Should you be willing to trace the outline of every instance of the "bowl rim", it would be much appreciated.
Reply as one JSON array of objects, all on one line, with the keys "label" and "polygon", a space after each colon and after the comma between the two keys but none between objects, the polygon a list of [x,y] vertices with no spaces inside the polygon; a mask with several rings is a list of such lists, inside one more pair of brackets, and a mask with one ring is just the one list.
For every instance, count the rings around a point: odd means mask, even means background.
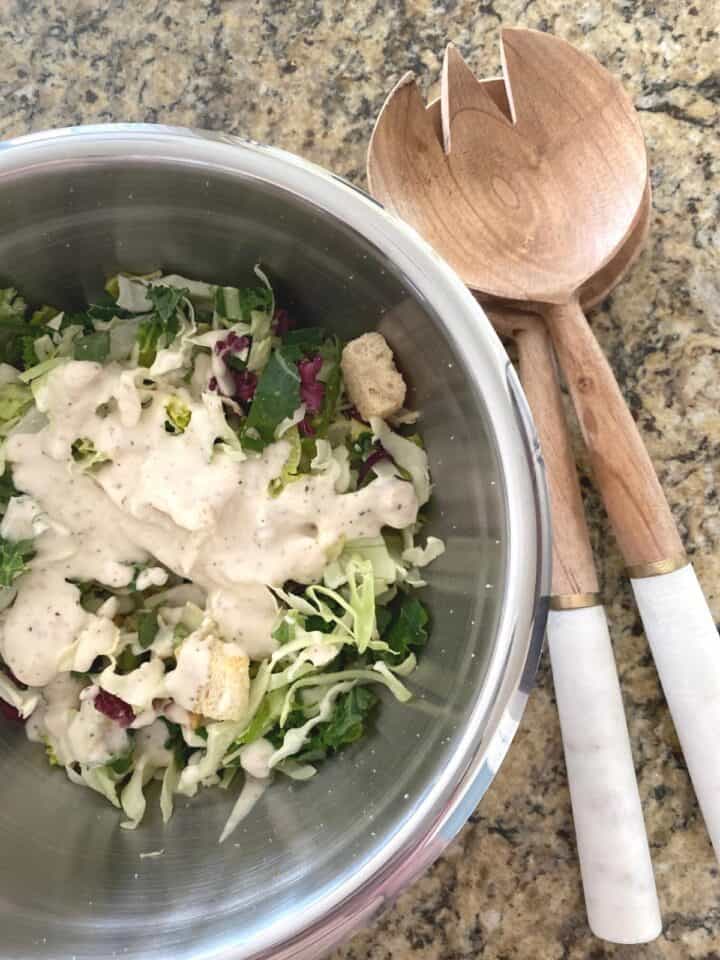
[{"label": "bowl rim", "polygon": [[[199,166],[209,171],[265,181],[290,193],[350,227],[390,259],[417,299],[429,304],[466,367],[475,388],[492,415],[489,424],[502,474],[508,522],[504,590],[495,643],[482,696],[477,697],[444,774],[430,786],[383,850],[367,862],[360,871],[349,871],[301,917],[288,916],[250,941],[227,930],[201,946],[204,959],[313,957],[327,952],[382,909],[436,859],[465,822],[495,776],[520,721],[541,655],[550,584],[551,550],[549,502],[539,444],[524,395],[504,349],[481,308],[459,278],[418,234],[358,187],[339,176],[283,150],[226,133],[159,124],[113,123],[60,128],[24,135],[0,143],[0,179],[20,175],[38,167],[55,167],[81,160],[93,163],[120,159]],[[491,717],[494,728],[485,743],[476,735],[476,719]],[[534,558],[534,577],[528,578],[528,556]],[[483,368],[482,390],[472,370]]]}]

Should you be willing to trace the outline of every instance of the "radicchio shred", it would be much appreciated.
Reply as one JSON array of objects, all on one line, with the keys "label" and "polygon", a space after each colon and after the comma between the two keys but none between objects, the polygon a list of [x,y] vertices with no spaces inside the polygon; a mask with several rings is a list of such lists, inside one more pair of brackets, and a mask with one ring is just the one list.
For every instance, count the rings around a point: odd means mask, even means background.
[{"label": "radicchio shred", "polygon": [[131,705],[120,698],[104,690],[100,690],[94,700],[94,706],[101,713],[107,717],[115,721],[122,727],[127,727],[135,720],[135,715]]},{"label": "radicchio shred", "polygon": [[230,332],[226,337],[215,342],[215,351],[217,355],[222,355],[228,352],[235,353],[240,353],[249,348],[251,341],[249,336],[245,335],[240,336],[234,332]]},{"label": "radicchio shred", "polygon": [[298,423],[298,429],[301,436],[310,438],[315,436],[315,430],[309,420],[307,416]]},{"label": "radicchio shred", "polygon": [[366,459],[360,466],[358,470],[358,482],[362,483],[365,479],[367,475],[374,465],[383,460],[393,461],[390,455],[379,442]]},{"label": "radicchio shred", "polygon": [[241,402],[247,402],[253,399],[257,385],[257,375],[251,371],[244,370],[240,372],[233,372],[233,376],[235,385],[235,395]]},{"label": "radicchio shred", "polygon": [[[239,371],[227,362],[227,358],[241,354],[251,346],[251,338],[246,335],[240,336],[231,331],[227,336],[216,342],[214,346],[215,353],[223,359],[232,376],[234,387],[232,398],[246,403],[252,400],[257,386],[257,375],[247,369]],[[212,376],[208,383],[208,390],[215,392],[222,392],[216,376]]]},{"label": "radicchio shred", "polygon": [[323,361],[321,356],[317,355],[311,358],[305,358],[299,361],[297,365],[300,376],[300,396],[309,414],[317,414],[321,409],[325,391],[324,384],[316,379],[322,367]]},{"label": "radicchio shred", "polygon": [[295,321],[289,315],[287,310],[283,308],[276,308],[271,328],[274,335],[283,338],[289,331],[295,327]]}]

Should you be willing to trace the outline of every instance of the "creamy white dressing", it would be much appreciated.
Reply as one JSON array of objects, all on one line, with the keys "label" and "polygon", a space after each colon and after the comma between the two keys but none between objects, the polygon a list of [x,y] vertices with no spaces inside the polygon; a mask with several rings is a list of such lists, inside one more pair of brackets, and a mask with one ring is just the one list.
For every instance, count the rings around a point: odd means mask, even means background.
[{"label": "creamy white dressing", "polygon": [[86,626],[80,631],[75,645],[71,650],[70,669],[80,672],[87,672],[97,656],[114,654],[120,635],[120,631],[109,618],[87,614],[88,620]]},{"label": "creamy white dressing", "polygon": [[166,691],[166,680],[163,662],[158,658],[153,658],[126,674],[116,674],[112,665],[101,672],[97,680],[100,687],[118,697],[131,705],[136,713],[150,709],[154,700],[164,698]]},{"label": "creamy white dressing", "polygon": [[130,744],[126,731],[118,724],[95,709],[92,697],[80,698],[81,684],[68,673],[61,673],[45,687],[42,693],[42,701],[26,723],[26,733],[31,740],[46,741],[51,745],[58,763],[66,765],[77,762],[94,766],[106,763],[112,759],[127,752]]},{"label": "creamy white dressing", "polygon": [[[284,440],[271,444],[264,452],[241,461],[213,448],[217,424],[209,405],[185,392],[137,389],[135,372],[82,361],[69,361],[50,373],[42,401],[51,422],[38,432],[12,435],[6,445],[16,487],[35,500],[50,526],[38,538],[31,572],[17,580],[18,596],[12,608],[2,616],[1,653],[19,680],[34,686],[48,683],[61,667],[63,654],[92,621],[79,605],[80,593],[68,580],[95,580],[112,587],[128,586],[134,574],[133,565],[155,559],[166,568],[192,580],[208,593],[211,611],[224,638],[235,642],[256,659],[271,654],[276,646],[270,635],[277,611],[267,587],[290,579],[308,583],[319,578],[331,555],[339,550],[344,540],[376,536],[384,524],[401,529],[416,520],[418,501],[411,484],[394,477],[378,479],[356,493],[337,493],[342,466],[334,460],[320,474],[289,483],[278,497],[268,496],[269,482],[280,474],[291,447]],[[135,690],[131,701],[122,677],[106,677],[114,693],[142,710],[160,685],[156,667],[146,666],[141,695]],[[78,437],[89,439],[110,461],[84,474],[73,461],[71,447]],[[192,413],[186,432],[174,436],[164,429],[169,396],[179,396]],[[81,662],[87,662],[90,644],[82,648]]]},{"label": "creamy white dressing", "polygon": [[271,775],[270,761],[275,749],[270,741],[264,738],[260,738],[240,748],[239,753],[240,764],[244,771],[256,779],[266,779]]},{"label": "creamy white dressing", "polygon": [[162,720],[157,720],[152,724],[139,731],[135,739],[135,759],[146,758],[146,762],[151,766],[157,768],[166,767],[171,760],[172,755],[165,745],[168,739],[168,728]]},{"label": "creamy white dressing", "polygon": [[152,586],[162,586],[168,581],[168,572],[160,567],[151,567],[140,572],[136,579],[136,587],[138,591],[143,591]]},{"label": "creamy white dressing", "polygon": [[271,779],[259,780],[247,774],[245,783],[220,836],[219,843],[223,842],[235,830],[237,826],[251,811],[271,783]]},{"label": "creamy white dressing", "polygon": [[271,634],[277,618],[278,607],[274,595],[261,584],[239,583],[231,589],[214,589],[208,594],[206,610],[209,616],[217,625],[221,636],[228,640],[237,642],[251,659],[261,659],[271,654],[277,649],[278,643],[272,638]]},{"label": "creamy white dressing", "polygon": [[18,591],[14,604],[2,614],[2,657],[18,679],[31,686],[43,686],[51,681],[58,672],[63,654],[74,642],[87,621],[88,615],[79,604],[80,592],[76,586],[67,582],[62,573],[54,568],[47,569],[39,568],[22,577],[18,582]]},{"label": "creamy white dressing", "polygon": [[9,501],[4,515],[0,524],[0,536],[7,540],[16,541],[33,538],[43,532],[48,526],[47,522],[43,520],[41,509],[32,497],[24,496],[12,497]]}]

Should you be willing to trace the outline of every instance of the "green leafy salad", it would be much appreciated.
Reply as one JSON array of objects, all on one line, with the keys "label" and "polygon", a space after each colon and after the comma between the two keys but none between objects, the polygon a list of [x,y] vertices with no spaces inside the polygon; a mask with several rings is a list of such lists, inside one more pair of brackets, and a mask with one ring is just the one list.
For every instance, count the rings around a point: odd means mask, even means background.
[{"label": "green leafy salad", "polygon": [[367,734],[383,698],[410,699],[409,680],[428,635],[428,612],[413,591],[424,585],[423,568],[443,552],[443,542],[421,534],[431,490],[427,457],[405,400],[405,384],[383,335],[371,332],[345,344],[321,326],[299,326],[276,302],[267,276],[258,266],[251,288],[222,287],[175,275],[119,275],[108,280],[104,296],[81,312],[29,308],[15,289],[0,290],[0,707],[5,722],[24,722],[28,738],[43,744],[50,764],[63,767],[70,780],[99,792],[122,813],[122,827],[135,828],[144,817],[150,781],[160,781],[159,801],[164,821],[172,815],[174,799],[214,785],[239,792],[220,840],[228,836],[277,775],[308,780],[326,759]]}]

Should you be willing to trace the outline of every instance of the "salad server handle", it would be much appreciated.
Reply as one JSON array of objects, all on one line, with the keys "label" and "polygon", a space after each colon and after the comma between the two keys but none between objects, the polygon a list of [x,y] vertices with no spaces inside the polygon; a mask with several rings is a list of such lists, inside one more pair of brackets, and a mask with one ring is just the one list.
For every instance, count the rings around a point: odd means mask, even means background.
[{"label": "salad server handle", "polygon": [[615,943],[634,944],[652,941],[661,933],[662,925],[652,866],[619,685],[604,607],[598,604],[575,609],[550,609],[547,636],[566,764],[576,838],[589,926],[596,936]]},{"label": "salad server handle", "polygon": [[716,746],[720,728],[720,644],[709,606],[691,566],[687,562],[677,528],[649,456],[610,367],[577,302],[568,305],[547,307],[545,314],[589,452],[595,478],[625,560],[645,631],[716,856],[720,859],[720,752]]},{"label": "salad server handle", "polygon": [[657,938],[662,926],[651,861],[615,663],[605,613],[598,599],[598,582],[551,343],[545,326],[538,317],[493,309],[488,311],[497,331],[516,340],[521,378],[539,434],[549,487],[553,525],[553,575],[547,635],[567,769],[580,866],[589,924],[596,936],[618,943],[642,943]]},{"label": "salad server handle", "polygon": [[720,858],[720,637],[706,599],[691,564],[686,564],[668,573],[652,576],[633,576],[631,582],[645,631],[680,742],[690,776],[716,856]]}]

